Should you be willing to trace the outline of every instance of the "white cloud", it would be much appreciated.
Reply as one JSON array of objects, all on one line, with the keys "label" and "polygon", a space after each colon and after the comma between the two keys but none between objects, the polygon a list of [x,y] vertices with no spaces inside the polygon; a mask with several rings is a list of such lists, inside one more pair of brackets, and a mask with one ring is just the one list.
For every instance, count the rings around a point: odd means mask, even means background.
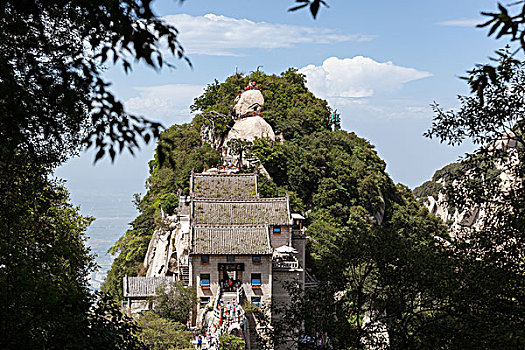
[{"label": "white cloud", "polygon": [[331,29],[251,21],[247,19],[237,19],[220,15],[208,14],[201,16],[193,16],[186,14],[164,16],[165,20],[174,25],[180,32],[179,40],[188,54],[225,55],[235,56],[243,54],[237,50],[254,48],[269,49],[287,48],[306,43],[317,44],[325,44],[350,41],[359,42],[372,40],[375,36],[362,34],[343,34],[338,31]]},{"label": "white cloud", "polygon": [[392,92],[400,88],[405,83],[431,76],[429,72],[419,71],[413,68],[408,68],[395,65],[391,62],[377,62],[370,58],[361,56],[357,56],[352,58],[346,58],[342,59],[335,57],[331,57],[326,59],[321,66],[309,65],[300,69],[300,72],[306,75],[307,83],[308,88],[317,96],[327,99],[340,98],[364,98],[373,96],[377,92]]},{"label": "white cloud", "polygon": [[175,85],[167,85],[143,87],[135,87],[139,94],[125,101],[125,106],[128,111],[135,114],[142,115],[152,120],[161,120],[166,128],[175,123],[188,122],[191,117],[189,106],[193,103],[193,99],[198,96],[203,92],[203,86],[199,85],[173,84]]},{"label": "white cloud", "polygon": [[443,21],[437,23],[435,24],[443,26],[462,27],[474,27],[477,25],[485,22],[485,20],[477,18],[462,18],[458,19],[454,19]]}]

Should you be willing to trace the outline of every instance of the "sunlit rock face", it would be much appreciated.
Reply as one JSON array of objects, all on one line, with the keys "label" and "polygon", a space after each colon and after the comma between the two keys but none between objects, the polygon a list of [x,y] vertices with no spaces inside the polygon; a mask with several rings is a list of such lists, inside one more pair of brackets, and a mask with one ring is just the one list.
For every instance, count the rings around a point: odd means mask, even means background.
[{"label": "sunlit rock face", "polygon": [[[449,232],[451,236],[461,236],[463,232],[470,230],[478,230],[482,229],[487,220],[491,220],[493,212],[498,212],[503,208],[501,203],[505,202],[505,195],[508,195],[519,187],[522,179],[517,176],[516,170],[519,166],[520,161],[518,151],[517,137],[514,133],[510,132],[504,134],[500,139],[495,141],[489,149],[495,152],[502,152],[502,159],[496,160],[494,164],[496,168],[502,172],[499,175],[500,181],[499,186],[500,192],[495,194],[491,202],[483,203],[472,203],[471,207],[466,209],[461,212],[454,208],[449,208],[449,204],[444,193],[440,192],[437,196],[429,196],[424,199],[424,204],[430,212],[437,216],[445,223],[449,225]],[[459,187],[461,186],[461,180],[457,180],[452,184]],[[471,172],[467,171],[465,176],[471,176]],[[437,181],[444,185],[443,178]]]},{"label": "sunlit rock face", "polygon": [[250,116],[236,121],[234,125],[228,133],[224,143],[226,146],[231,139],[242,139],[248,141],[252,141],[256,138],[268,138],[275,142],[275,134],[272,128],[262,117],[258,116]]},{"label": "sunlit rock face", "polygon": [[436,198],[433,196],[428,196],[424,204],[431,213],[437,216],[444,222],[451,220],[455,220],[456,219],[455,215],[453,218],[453,213],[449,214],[448,205],[446,201],[445,195],[443,193],[439,193]]},{"label": "sunlit rock face", "polygon": [[[275,141],[275,134],[271,126],[266,122],[262,116],[262,112],[264,105],[264,99],[262,94],[257,88],[245,91],[236,98],[236,104],[234,108],[235,116],[235,123],[229,131],[224,140],[223,144],[226,148],[225,157],[231,159],[238,159],[238,157],[232,154],[230,149],[229,142],[234,139],[238,139],[250,142],[252,142],[257,138],[268,138],[272,141]],[[251,165],[249,160],[243,159],[243,165]]]},{"label": "sunlit rock face", "polygon": [[236,104],[234,110],[236,116],[241,116],[246,114],[250,112],[259,112],[263,110],[264,104],[264,98],[262,94],[259,90],[248,90],[244,92],[236,98]]},{"label": "sunlit rock face", "polygon": [[187,265],[187,246],[189,241],[190,235],[189,217],[184,215],[172,215],[164,219],[164,225],[155,230],[149,244],[147,253],[144,259],[143,265],[146,271],[146,277],[164,276],[178,272],[179,265]]}]

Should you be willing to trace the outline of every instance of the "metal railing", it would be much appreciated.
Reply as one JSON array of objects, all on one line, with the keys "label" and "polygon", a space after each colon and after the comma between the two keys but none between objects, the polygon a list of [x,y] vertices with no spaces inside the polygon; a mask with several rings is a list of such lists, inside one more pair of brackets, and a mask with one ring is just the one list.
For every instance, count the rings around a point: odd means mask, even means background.
[{"label": "metal railing", "polygon": [[273,268],[276,269],[287,269],[285,270],[294,269],[299,269],[299,263],[295,256],[293,260],[273,260]]},{"label": "metal railing", "polygon": [[213,308],[214,318],[218,320],[221,318],[221,313],[219,309],[219,304],[221,300],[221,298],[222,292],[220,288],[217,291],[216,297],[213,303]]}]

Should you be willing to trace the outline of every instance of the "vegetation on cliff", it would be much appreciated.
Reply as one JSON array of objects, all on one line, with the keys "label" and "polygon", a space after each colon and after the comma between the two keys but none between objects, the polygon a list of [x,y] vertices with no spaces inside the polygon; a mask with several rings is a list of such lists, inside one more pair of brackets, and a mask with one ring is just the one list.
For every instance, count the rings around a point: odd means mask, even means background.
[{"label": "vegetation on cliff", "polygon": [[432,179],[425,182],[418,187],[414,188],[413,192],[416,197],[420,199],[432,196],[437,199],[439,193],[443,191],[444,188],[443,183],[444,179],[449,177],[449,174],[453,174],[457,171],[460,164],[455,162],[447,165],[440,169],[436,171],[432,177]]},{"label": "vegetation on cliff", "polygon": [[[456,306],[449,312],[460,326],[454,333],[459,342],[461,338],[475,339],[470,346],[490,348],[522,348],[525,343],[525,267],[524,263],[525,231],[525,151],[525,122],[523,118],[523,103],[525,96],[525,65],[505,50],[501,50],[489,80],[485,80],[483,92],[459,97],[460,106],[457,110],[445,111],[435,104],[435,116],[433,124],[427,135],[456,146],[469,138],[478,146],[474,152],[466,155],[459,165],[453,165],[454,171],[436,174],[433,179],[442,178],[442,191],[448,204],[457,208],[458,212],[477,213],[473,225],[454,225],[448,243],[457,272],[455,279],[466,281],[450,293],[450,303]],[[486,68],[478,66],[466,78],[473,88],[486,73]]]},{"label": "vegetation on cliff", "polygon": [[[230,113],[235,97],[251,81],[256,80],[265,98],[264,117],[277,132],[282,134],[285,141],[273,143],[267,139],[256,139],[246,150],[257,157],[270,174],[271,180],[259,175],[261,196],[281,196],[289,193],[292,210],[307,214],[308,233],[311,238],[308,248],[310,270],[331,293],[344,291],[337,310],[343,317],[355,321],[344,323],[355,336],[350,340],[332,326],[322,330],[343,346],[368,335],[363,326],[363,315],[370,312],[392,329],[392,343],[405,344],[407,337],[423,334],[431,323],[419,326],[410,319],[406,319],[410,315],[419,322],[423,318],[432,320],[433,302],[444,279],[439,269],[443,268],[441,249],[435,243],[435,236],[445,234],[439,221],[418,205],[413,195],[406,187],[394,184],[385,171],[385,163],[377,156],[373,146],[353,133],[340,130],[333,132],[330,123],[330,109],[325,101],[317,98],[306,88],[304,77],[295,70],[291,69],[279,75],[267,75],[259,71],[249,75],[237,74],[227,78],[224,83],[214,82],[208,86],[202,96],[196,98],[192,110],[202,112],[215,111],[224,115]],[[140,201],[139,208],[141,212],[128,231],[111,250],[118,254],[103,288],[116,298],[120,297],[122,276],[141,273],[142,260],[161,208],[166,211],[177,192],[187,193],[191,168],[198,172],[219,162],[220,153],[201,140],[200,132],[202,125],[209,125],[209,119],[201,113],[188,124],[172,126],[161,134],[155,159],[150,162],[150,177],[147,182],[148,191]],[[231,124],[229,118],[214,118],[215,131],[223,137]],[[332,314],[323,324],[335,326]],[[421,312],[421,305],[428,306],[432,311]]]},{"label": "vegetation on cliff", "polygon": [[79,209],[69,203],[69,194],[60,181],[50,179],[49,170],[19,154],[3,164],[0,173],[0,190],[3,194],[0,201],[0,283],[2,294],[0,301],[1,334],[0,345],[2,349],[68,348],[97,349],[101,348],[116,349],[136,349],[142,347],[136,336],[136,329],[130,319],[122,315],[114,301],[103,297],[98,299],[89,289],[87,277],[96,267],[93,255],[85,245],[85,231],[93,218],[80,216]]}]

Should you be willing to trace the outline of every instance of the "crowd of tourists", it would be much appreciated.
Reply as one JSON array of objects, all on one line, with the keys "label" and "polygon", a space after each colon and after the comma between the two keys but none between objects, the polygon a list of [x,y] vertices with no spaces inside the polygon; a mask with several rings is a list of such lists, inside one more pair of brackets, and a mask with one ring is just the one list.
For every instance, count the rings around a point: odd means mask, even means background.
[{"label": "crowd of tourists", "polygon": [[197,349],[219,350],[219,336],[227,332],[230,325],[236,321],[236,316],[239,316],[239,307],[235,301],[224,303],[223,301],[219,301],[217,305],[217,309],[219,313],[219,319],[214,323],[209,325],[203,333],[195,335],[195,344]]}]

